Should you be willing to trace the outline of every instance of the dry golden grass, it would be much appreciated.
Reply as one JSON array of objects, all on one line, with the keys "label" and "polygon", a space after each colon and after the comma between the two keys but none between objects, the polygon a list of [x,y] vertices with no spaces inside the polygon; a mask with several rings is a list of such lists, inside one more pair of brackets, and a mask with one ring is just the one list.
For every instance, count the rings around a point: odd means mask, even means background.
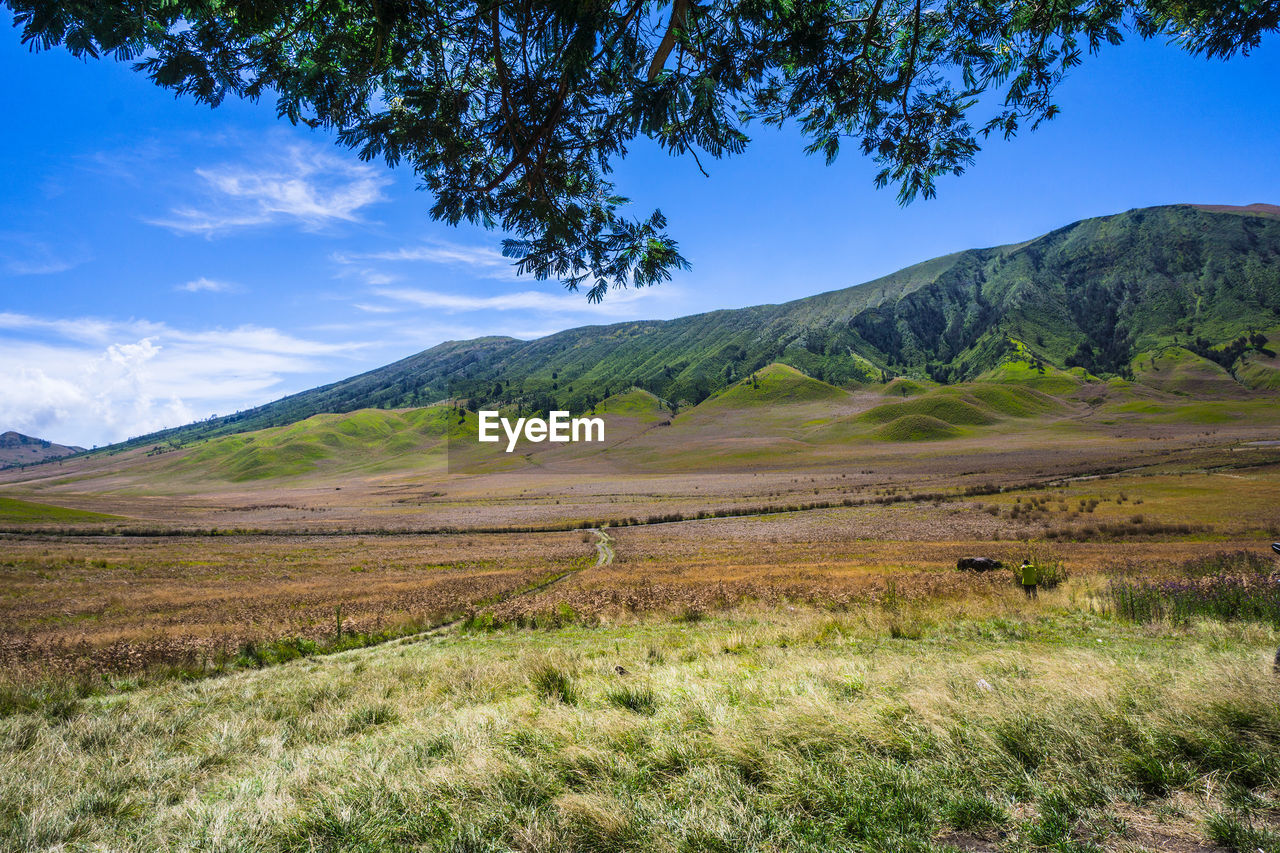
[{"label": "dry golden grass", "polygon": [[[446,477],[435,472],[380,471],[244,484],[165,481],[125,456],[0,475],[5,495],[129,517],[104,527],[267,530],[274,535],[130,537],[22,533],[0,539],[0,844],[2,849],[402,850],[951,851],[1280,850],[1280,707],[1270,666],[1277,633],[1257,623],[1124,624],[1108,613],[1107,572],[1148,573],[1219,550],[1260,549],[1280,526],[1277,451],[1229,446],[1274,429],[1258,422],[1213,428],[1098,415],[1076,400],[1059,421],[931,446],[851,443],[783,464],[746,454],[716,470],[697,470],[698,445],[678,447],[690,466],[661,475],[588,471]],[[339,605],[346,631],[384,636],[464,615],[451,630],[325,655],[255,658],[213,680],[127,678],[164,664],[205,671],[203,662],[257,643],[334,636]],[[482,534],[476,529],[849,500],[864,505],[611,529],[616,562],[598,567],[591,533]],[[1005,571],[976,575],[954,569],[960,556],[992,556],[1015,564],[1030,546],[1063,560],[1072,578],[1030,602]],[[56,689],[59,675],[106,675],[119,690]],[[336,535],[348,530],[470,528],[455,535]]]},{"label": "dry golden grass", "polygon": [[[13,672],[35,670],[128,671],[156,662],[196,662],[257,643],[292,637],[319,639],[336,633],[336,607],[348,631],[371,633],[428,625],[458,614],[512,621],[616,618],[634,612],[698,613],[748,602],[810,603],[837,608],[890,597],[913,599],[985,594],[1009,582],[1009,575],[972,576],[953,569],[960,556],[991,556],[1016,564],[1028,543],[1054,535],[1053,547],[1072,574],[1089,575],[1120,566],[1149,570],[1220,550],[1265,547],[1263,539],[1280,521],[1280,466],[1272,464],[1188,473],[1166,457],[1156,468],[1041,487],[923,501],[916,485],[839,486],[872,475],[790,471],[666,481],[618,480],[591,505],[595,517],[626,517],[638,502],[661,510],[698,500],[798,501],[805,495],[823,500],[837,488],[851,489],[867,501],[913,497],[902,502],[615,528],[617,562],[587,569],[532,595],[511,595],[594,559],[593,538],[587,533],[379,535],[305,535],[286,524],[272,535],[143,537],[18,535],[0,539],[0,569],[6,593],[0,600],[0,666]],[[493,519],[518,499],[527,501],[524,521],[554,522],[551,480],[497,496],[486,492],[491,479],[461,478],[452,497],[426,498],[423,509],[446,503],[445,518]],[[371,526],[399,516],[406,489],[381,486],[381,508],[355,500],[346,507]],[[225,506],[227,516],[292,512],[307,504],[277,505]],[[1190,459],[1196,464],[1258,458],[1208,447]],[[1151,535],[1149,527],[1182,518],[1195,520],[1188,533]],[[605,483],[591,480],[571,485],[563,499],[578,501]],[[331,510],[347,491],[313,491],[319,508]],[[107,495],[94,506],[110,510]]]},{"label": "dry golden grass", "polygon": [[0,663],[8,670],[111,672],[134,670],[157,664],[193,663],[234,652],[242,646],[288,637],[321,638],[336,634],[336,608],[340,606],[344,632],[379,632],[403,626],[430,625],[482,601],[493,600],[580,565],[595,552],[575,534],[544,534],[535,538],[510,536],[328,537],[222,537],[13,539],[0,541],[0,570],[6,594],[0,599]]}]

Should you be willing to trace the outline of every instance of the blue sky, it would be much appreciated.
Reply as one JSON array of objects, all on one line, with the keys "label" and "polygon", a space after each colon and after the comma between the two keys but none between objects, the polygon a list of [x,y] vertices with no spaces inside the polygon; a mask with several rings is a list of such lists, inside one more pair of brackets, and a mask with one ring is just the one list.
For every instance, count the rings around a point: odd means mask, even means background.
[{"label": "blue sky", "polygon": [[98,444],[251,406],[385,364],[445,340],[495,334],[534,337],[572,326],[639,318],[667,318],[712,309],[782,301],[858,283],[948,251],[1018,241],[1084,217],[1155,204],[1280,202],[1279,49],[1270,41],[1248,58],[1225,63],[1198,60],[1159,43],[1132,42],[1085,63],[1060,90],[1061,117],[1011,143],[992,142],[965,176],[941,181],[938,199],[900,208],[892,190],[873,189],[874,165],[850,149],[832,166],[803,155],[796,135],[759,129],[745,156],[708,164],[709,180],[687,163],[640,144],[615,175],[640,216],[660,206],[694,269],[660,288],[612,293],[600,307],[547,282],[515,277],[497,251],[501,235],[434,223],[411,173],[359,162],[325,135],[276,120],[272,104],[227,103],[215,110],[175,99],[120,63],[74,60],[61,51],[28,53],[5,15],[0,21],[0,111],[7,119],[0,141],[0,376],[0,426],[65,443]]}]

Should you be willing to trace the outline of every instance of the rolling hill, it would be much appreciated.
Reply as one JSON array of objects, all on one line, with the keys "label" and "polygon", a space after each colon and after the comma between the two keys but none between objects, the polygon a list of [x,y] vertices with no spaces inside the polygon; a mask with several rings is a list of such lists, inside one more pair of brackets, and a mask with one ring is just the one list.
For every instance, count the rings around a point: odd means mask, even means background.
[{"label": "rolling hill", "polygon": [[33,464],[82,452],[85,448],[60,445],[46,440],[32,437],[13,431],[7,431],[0,435],[0,468],[20,465]]},{"label": "rolling hill", "polygon": [[317,414],[349,412],[366,408],[412,408],[452,398],[528,412],[560,407],[581,412],[624,389],[640,387],[677,407],[696,404],[774,362],[791,366],[818,382],[845,387],[909,376],[915,385],[975,380],[1026,385],[1051,394],[1065,394],[1089,376],[1138,379],[1175,392],[1223,392],[1280,385],[1280,369],[1266,335],[1280,329],[1280,208],[1262,204],[1242,208],[1178,205],[1143,209],[1081,221],[1019,244],[960,252],[920,263],[874,281],[781,304],[711,312],[667,321],[642,321],[576,328],[531,341],[502,337],[447,342],[376,370],[229,416],[132,440],[130,446],[175,443],[292,423]]},{"label": "rolling hill", "polygon": [[485,485],[496,474],[516,504],[527,507],[526,490],[552,489],[557,506],[563,484],[597,480],[612,489],[650,491],[656,477],[686,477],[698,472],[745,476],[798,477],[790,483],[809,482],[813,470],[869,475],[885,464],[899,477],[907,464],[933,475],[948,470],[991,477],[995,466],[1024,473],[1053,459],[1073,470],[1199,445],[1207,438],[1244,448],[1276,440],[1276,392],[1239,386],[1229,395],[1218,394],[1220,377],[1191,357],[1170,351],[1141,366],[1167,380],[1165,387],[1117,378],[1104,380],[1079,370],[1040,373],[1029,350],[1010,353],[986,378],[949,384],[903,379],[842,388],[813,378],[786,364],[772,362],[693,406],[676,406],[636,387],[617,392],[589,411],[605,421],[604,443],[522,442],[514,449],[478,442],[478,414],[448,402],[410,409],[370,409],[314,415],[286,425],[199,439],[169,449],[116,448],[78,456],[63,466],[11,470],[0,476],[0,484],[20,500],[73,499],[72,507],[152,517],[156,500],[185,502],[242,501],[252,510],[291,507],[377,505],[380,512],[437,512],[445,493],[480,498],[493,513],[510,504],[493,500]]}]

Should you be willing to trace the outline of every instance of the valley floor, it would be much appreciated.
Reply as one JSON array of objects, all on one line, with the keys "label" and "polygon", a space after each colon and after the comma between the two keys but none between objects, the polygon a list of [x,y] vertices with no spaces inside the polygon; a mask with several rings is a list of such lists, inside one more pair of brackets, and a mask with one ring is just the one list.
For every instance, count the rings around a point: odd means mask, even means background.
[{"label": "valley floor", "polygon": [[[0,664],[10,676],[94,677],[101,672],[126,674],[158,665],[191,675],[223,669],[248,649],[259,658],[313,651],[399,636],[464,617],[519,622],[610,619],[645,613],[707,612],[752,602],[845,607],[886,595],[927,596],[979,593],[1009,581],[1008,574],[978,576],[954,571],[958,558],[983,554],[1017,565],[1031,548],[1054,553],[1074,574],[1160,574],[1181,561],[1222,551],[1255,550],[1280,536],[1280,466],[1265,456],[1234,454],[1229,468],[1171,466],[973,495],[962,489],[922,493],[896,487],[863,492],[863,504],[608,528],[617,558],[597,566],[596,534],[584,529],[526,533],[350,534],[271,531],[250,535],[107,535],[95,520],[7,534],[1,541]],[[270,646],[281,641],[295,644],[292,651]]]},{"label": "valley floor", "polygon": [[[1280,448],[1257,444],[1275,425],[1260,415],[1245,433],[1093,444],[1075,435],[1035,456],[1034,440],[935,450],[892,446],[833,464],[633,478],[453,478],[443,487],[380,476],[193,491],[142,490],[110,472],[63,480],[46,472],[8,485],[0,509],[0,850],[880,851],[1280,851],[1280,689],[1271,667],[1280,628],[1280,593],[1267,545],[1280,535]],[[1010,568],[1029,555],[1066,578],[1031,601],[1015,586]],[[981,574],[956,570],[961,556],[996,557],[1006,568]]]}]

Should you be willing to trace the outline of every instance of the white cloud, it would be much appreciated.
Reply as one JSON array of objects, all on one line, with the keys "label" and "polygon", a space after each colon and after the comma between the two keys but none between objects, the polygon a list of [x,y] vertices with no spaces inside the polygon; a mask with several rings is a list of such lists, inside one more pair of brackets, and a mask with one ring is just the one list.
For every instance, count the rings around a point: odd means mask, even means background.
[{"label": "white cloud", "polygon": [[236,292],[241,289],[237,284],[201,277],[174,287],[175,290],[193,293],[206,292],[221,293]]},{"label": "white cloud", "polygon": [[226,413],[267,401],[288,392],[316,384],[314,375],[364,348],[361,344],[316,342],[267,327],[244,326],[231,329],[186,330],[146,321],[116,322],[91,318],[50,320],[21,314],[0,313],[0,329],[11,333],[0,337],[0,363],[17,366],[0,385],[0,430],[12,429],[60,442],[85,445],[102,444],[189,422],[216,412]]},{"label": "white cloud", "polygon": [[[367,314],[391,314],[415,309],[453,315],[474,312],[535,312],[544,329],[511,333],[516,337],[538,337],[585,322],[610,322],[654,316],[655,311],[670,317],[684,300],[684,294],[676,285],[666,284],[657,289],[619,288],[610,290],[602,304],[589,304],[583,291],[573,292],[557,287],[551,282],[538,282],[540,289],[502,292],[484,278],[512,282],[520,280],[512,261],[490,246],[465,245],[435,239],[421,244],[380,251],[335,253],[331,259],[338,264],[337,277],[352,278],[366,285],[369,294],[388,301],[380,303],[362,296],[353,306]],[[474,282],[468,292],[411,286],[402,264],[427,264],[459,270],[461,275],[446,277],[459,283]],[[497,334],[492,316],[474,321],[489,334]]]},{"label": "white cloud", "polygon": [[437,264],[467,270],[472,276],[503,279],[516,279],[514,263],[491,246],[470,246],[441,241],[433,241],[427,244],[384,251],[363,253],[340,253],[333,256],[335,262],[346,265],[377,262]]},{"label": "white cloud", "polygon": [[392,284],[400,280],[400,276],[390,274],[374,269],[353,267],[337,270],[336,278],[354,278],[367,286],[374,287]]},{"label": "white cloud", "polygon": [[358,222],[362,209],[384,199],[382,189],[392,181],[383,169],[337,156],[315,145],[291,144],[273,156],[254,156],[254,166],[239,164],[223,164],[195,169],[195,174],[202,180],[205,197],[200,204],[189,204],[174,208],[168,216],[148,221],[177,232],[210,236],[245,227],[292,223],[311,231],[336,222]]},{"label": "white cloud", "polygon": [[221,329],[192,332],[170,329],[166,330],[166,337],[186,345],[216,347],[261,354],[296,356],[316,356],[340,354],[364,347],[366,345],[346,342],[328,343],[304,339],[273,328],[243,325],[233,329],[227,330]]},{"label": "white cloud", "polygon": [[373,293],[384,298],[411,304],[419,308],[442,309],[450,313],[483,310],[541,310],[545,311],[560,310],[564,307],[561,299],[550,294],[533,291],[526,291],[490,296],[474,296],[411,288],[376,288]]}]

